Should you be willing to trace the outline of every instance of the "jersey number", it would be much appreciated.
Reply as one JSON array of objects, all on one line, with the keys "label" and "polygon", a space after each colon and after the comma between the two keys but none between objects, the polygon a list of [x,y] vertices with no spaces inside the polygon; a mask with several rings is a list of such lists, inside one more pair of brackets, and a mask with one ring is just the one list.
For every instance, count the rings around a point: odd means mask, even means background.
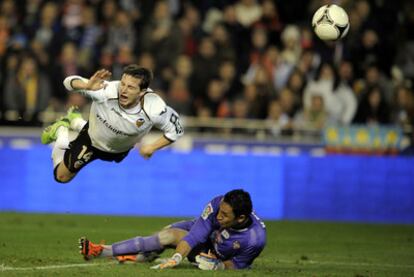
[{"label": "jersey number", "polygon": [[77,157],[78,160],[82,159],[86,162],[88,162],[92,156],[93,154],[93,152],[90,152],[86,153],[87,149],[88,148],[84,145],[82,145],[82,150]]},{"label": "jersey number", "polygon": [[181,134],[183,131],[183,129],[181,125],[179,119],[178,121],[178,116],[173,113],[170,118],[170,122],[174,124],[176,131],[177,134]]}]

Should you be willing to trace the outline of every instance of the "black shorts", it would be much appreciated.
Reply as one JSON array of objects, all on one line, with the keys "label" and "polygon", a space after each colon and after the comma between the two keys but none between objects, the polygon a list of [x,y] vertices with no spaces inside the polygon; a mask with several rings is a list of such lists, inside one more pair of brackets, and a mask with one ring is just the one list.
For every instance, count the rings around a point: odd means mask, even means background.
[{"label": "black shorts", "polygon": [[76,139],[72,141],[69,145],[69,149],[65,151],[64,158],[64,164],[72,173],[76,173],[80,171],[84,166],[93,161],[97,159],[108,161],[114,161],[118,163],[122,161],[128,154],[129,150],[125,152],[119,153],[111,153],[105,152],[94,147],[89,136],[88,131],[89,123],[86,123],[85,125],[78,135]]}]

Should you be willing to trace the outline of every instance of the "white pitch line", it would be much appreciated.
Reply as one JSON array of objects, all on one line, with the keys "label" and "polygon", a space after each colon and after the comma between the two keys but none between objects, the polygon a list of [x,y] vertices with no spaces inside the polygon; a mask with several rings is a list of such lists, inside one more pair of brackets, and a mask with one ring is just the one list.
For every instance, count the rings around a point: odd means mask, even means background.
[{"label": "white pitch line", "polygon": [[299,262],[299,264],[304,265],[310,264],[317,265],[324,265],[345,266],[354,266],[359,267],[363,266],[370,267],[382,267],[401,268],[414,268],[414,265],[392,264],[386,264],[382,263],[380,264],[376,263],[360,262],[361,263],[355,262],[346,262],[326,261],[302,260],[298,261],[284,260],[277,260],[282,263],[295,264]]},{"label": "white pitch line", "polygon": [[[0,272],[9,271],[24,271],[41,270],[58,269],[71,268],[82,267],[99,266],[112,265],[117,262],[108,262],[106,263],[88,263],[74,264],[52,265],[45,266],[27,267],[13,267],[5,266],[4,264],[0,264]],[[305,260],[299,262],[300,265],[319,265],[349,266],[358,267],[364,266],[369,267],[380,267],[403,268],[414,268],[414,265],[390,264],[365,263],[349,262],[322,261]],[[288,264],[297,264],[298,261],[290,260],[277,260],[278,262]]]},{"label": "white pitch line", "polygon": [[15,267],[5,266],[4,264],[0,264],[0,272],[7,271],[24,271],[39,270],[60,269],[68,268],[81,267],[86,267],[104,265],[115,264],[113,263],[83,263],[79,264],[72,264],[52,265],[45,266],[27,267]]}]

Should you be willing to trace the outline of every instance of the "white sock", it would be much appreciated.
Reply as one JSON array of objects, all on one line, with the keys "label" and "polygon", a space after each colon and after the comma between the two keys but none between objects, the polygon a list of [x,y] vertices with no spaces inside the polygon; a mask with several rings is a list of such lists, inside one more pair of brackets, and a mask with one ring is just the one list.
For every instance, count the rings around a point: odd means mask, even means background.
[{"label": "white sock", "polygon": [[70,128],[75,131],[78,132],[80,132],[84,126],[87,122],[87,121],[82,118],[76,118],[72,120],[70,124]]},{"label": "white sock", "polygon": [[54,168],[63,160],[65,151],[69,146],[69,131],[67,127],[61,126],[57,129],[57,137],[55,143],[53,147],[52,154],[53,166]]},{"label": "white sock", "polygon": [[62,149],[67,149],[69,146],[69,131],[67,127],[61,126],[57,129],[57,136],[55,144],[55,147],[58,147]]},{"label": "white sock", "polygon": [[52,151],[52,154],[53,168],[56,168],[57,165],[63,161],[64,157],[65,149],[60,149],[62,148],[57,147],[57,144],[55,144]]},{"label": "white sock", "polygon": [[99,256],[100,257],[111,257],[113,256],[112,247],[111,245],[104,245],[104,249],[103,250]]}]

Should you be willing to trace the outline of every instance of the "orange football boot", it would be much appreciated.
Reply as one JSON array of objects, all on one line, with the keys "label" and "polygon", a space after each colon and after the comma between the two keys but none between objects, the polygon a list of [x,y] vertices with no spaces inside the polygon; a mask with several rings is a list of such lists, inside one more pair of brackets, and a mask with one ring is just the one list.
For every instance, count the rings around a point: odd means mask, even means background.
[{"label": "orange football boot", "polygon": [[116,256],[115,258],[118,262],[122,264],[122,263],[129,262],[135,263],[138,262],[137,259],[137,255],[122,255],[120,256]]},{"label": "orange football boot", "polygon": [[103,246],[99,244],[95,244],[91,242],[85,237],[81,237],[79,240],[79,248],[81,249],[80,252],[83,256],[85,260],[90,260],[91,258],[95,258],[99,256],[102,252],[104,248]]}]

